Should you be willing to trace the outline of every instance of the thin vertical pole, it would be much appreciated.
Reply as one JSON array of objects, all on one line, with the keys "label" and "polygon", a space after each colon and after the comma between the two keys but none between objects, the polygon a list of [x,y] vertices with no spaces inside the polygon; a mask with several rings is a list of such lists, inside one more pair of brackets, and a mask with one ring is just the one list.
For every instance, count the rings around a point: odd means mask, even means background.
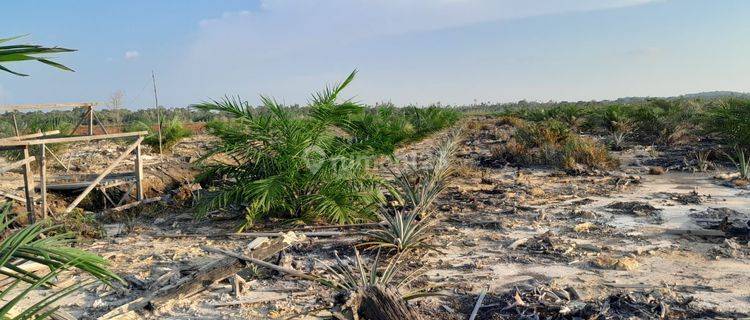
[{"label": "thin vertical pole", "polygon": [[13,113],[12,116],[13,123],[14,127],[14,131],[16,136],[20,136],[20,133],[18,128],[17,119],[15,113]]},{"label": "thin vertical pole", "polygon": [[47,215],[48,207],[47,198],[46,163],[46,145],[41,143],[39,154],[39,163],[40,177],[41,207],[42,219],[46,219]]},{"label": "thin vertical pole", "polygon": [[[24,190],[26,202],[26,206],[28,217],[29,224],[35,221],[34,209],[33,194],[33,186],[32,175],[30,163],[27,162],[24,166],[23,174],[24,182]],[[20,133],[15,113],[12,114],[14,129],[16,136],[20,136]],[[23,150],[24,159],[29,159],[29,149],[26,145]]]},{"label": "thin vertical pole", "polygon": [[[24,166],[24,170],[23,174],[24,178],[24,189],[26,201],[26,207],[28,214],[28,219],[29,223],[35,223],[34,205],[34,201],[33,197],[34,193],[33,178],[33,174],[31,169],[31,165],[28,161]],[[24,145],[23,153],[25,159],[29,158],[29,147]]]},{"label": "thin vertical pole", "polygon": [[93,135],[94,119],[94,113],[93,106],[90,106],[88,107],[89,111],[89,118],[88,135],[91,136]]},{"label": "thin vertical pole", "polygon": [[155,77],[153,70],[152,71],[152,78],[154,94],[155,103],[155,107],[157,111],[158,132],[159,154],[162,155],[162,122],[161,111],[159,108],[157,92]]},{"label": "thin vertical pole", "polygon": [[135,166],[136,188],[136,197],[138,201],[143,200],[143,186],[142,182],[143,176],[143,165],[141,155],[141,143],[139,142],[136,147],[134,151],[135,155]]}]

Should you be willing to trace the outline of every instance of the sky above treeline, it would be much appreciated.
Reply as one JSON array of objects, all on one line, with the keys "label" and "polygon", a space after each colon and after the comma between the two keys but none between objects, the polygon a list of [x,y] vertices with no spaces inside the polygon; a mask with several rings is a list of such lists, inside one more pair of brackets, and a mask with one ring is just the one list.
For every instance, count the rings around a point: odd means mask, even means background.
[{"label": "sky above treeline", "polygon": [[668,96],[712,90],[749,91],[750,59],[750,18],[750,1],[654,0],[302,0],[141,0],[119,1],[69,0],[14,1],[5,4],[0,38],[29,34],[18,42],[73,48],[78,52],[57,55],[55,60],[76,70],[67,73],[32,62],[18,63],[7,66],[32,76],[23,78],[0,72],[0,104],[96,101],[106,104],[114,92],[122,92],[128,109],[154,106],[150,72],[156,73],[160,105],[177,107],[236,94],[256,104],[260,93],[290,104],[306,102],[312,92],[343,79],[355,68],[360,73],[345,95],[367,104],[392,102],[398,105],[465,104],[480,102],[605,100],[629,96]]}]

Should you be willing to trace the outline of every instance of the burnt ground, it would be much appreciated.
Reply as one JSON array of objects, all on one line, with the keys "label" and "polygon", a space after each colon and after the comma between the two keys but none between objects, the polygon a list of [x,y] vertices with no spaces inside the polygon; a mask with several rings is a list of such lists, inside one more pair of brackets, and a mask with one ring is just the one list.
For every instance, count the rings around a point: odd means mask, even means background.
[{"label": "burnt ground", "polygon": [[[422,313],[436,319],[467,319],[481,291],[487,292],[476,319],[560,318],[615,319],[642,318],[734,318],[750,312],[750,250],[746,238],[706,237],[670,234],[670,229],[701,229],[702,219],[750,214],[750,190],[735,187],[713,177],[728,170],[702,172],[671,170],[661,175],[648,175],[647,161],[668,156],[639,146],[617,153],[623,164],[620,170],[572,176],[550,167],[516,167],[489,161],[492,147],[507,138],[507,126],[498,125],[492,117],[478,117],[466,126],[466,139],[458,153],[459,165],[450,187],[437,204],[438,219],[431,242],[439,247],[441,252],[426,252],[409,260],[406,269],[422,268],[426,271],[416,284],[435,286],[444,295],[425,298],[412,302]],[[105,286],[90,287],[62,302],[69,312],[84,319],[93,319],[147,292],[147,285],[170,271],[202,265],[209,259],[220,257],[203,252],[201,244],[235,250],[246,247],[250,240],[216,236],[236,229],[240,221],[218,216],[195,222],[190,210],[180,206],[159,204],[141,209],[137,218],[119,219],[115,217],[105,225],[109,237],[88,242],[82,246],[110,259],[114,270],[128,277],[134,290],[125,295]],[[283,318],[333,303],[334,292],[317,284],[258,269],[248,281],[243,299],[257,298],[254,303],[231,306],[216,306],[233,300],[230,283],[220,282],[201,294],[166,305],[145,317],[164,319],[210,319]],[[335,251],[348,256],[359,237],[311,238],[289,249],[275,263],[305,271],[321,271],[320,261],[331,262]],[[438,135],[398,150],[399,159],[421,159],[442,136]],[[307,315],[309,319],[331,316],[324,311]],[[277,226],[258,226],[263,230],[277,230]]]}]

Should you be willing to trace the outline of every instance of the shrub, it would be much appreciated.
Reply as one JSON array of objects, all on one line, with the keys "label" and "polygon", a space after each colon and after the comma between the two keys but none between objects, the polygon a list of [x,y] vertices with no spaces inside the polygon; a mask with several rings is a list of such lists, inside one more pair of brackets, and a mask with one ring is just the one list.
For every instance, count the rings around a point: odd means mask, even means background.
[{"label": "shrub", "polygon": [[518,128],[512,138],[504,144],[492,150],[492,156],[496,159],[511,163],[531,165],[549,165],[567,169],[578,169],[582,166],[592,169],[611,169],[617,167],[618,162],[607,150],[604,145],[590,138],[573,133],[566,124],[556,120],[549,120],[537,123],[528,123]]},{"label": "shrub", "polygon": [[[183,139],[192,136],[192,131],[184,126],[181,122],[176,119],[173,119],[165,123],[162,128],[161,141],[161,146],[163,151],[168,151]],[[149,133],[144,139],[143,143],[150,146],[155,150],[158,150],[159,146],[159,141],[158,124],[150,125],[140,121],[135,123],[128,128],[128,131],[148,131]]]},{"label": "shrub", "polygon": [[567,169],[576,169],[581,165],[590,168],[604,170],[616,168],[619,164],[618,160],[609,153],[604,145],[588,137],[576,136],[567,140],[563,149],[563,159],[562,166]]},{"label": "shrub", "polygon": [[521,143],[529,148],[542,147],[546,145],[558,145],[568,139],[572,134],[572,132],[566,124],[556,120],[548,120],[540,123],[530,124],[525,126],[519,127],[516,133],[516,139]]}]

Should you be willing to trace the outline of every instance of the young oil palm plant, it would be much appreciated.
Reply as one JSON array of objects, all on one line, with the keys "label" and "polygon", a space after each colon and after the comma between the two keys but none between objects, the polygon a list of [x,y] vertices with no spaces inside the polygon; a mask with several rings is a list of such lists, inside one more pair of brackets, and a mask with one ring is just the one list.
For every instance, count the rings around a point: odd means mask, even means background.
[{"label": "young oil palm plant", "polygon": [[[67,246],[73,239],[71,234],[61,234],[45,237],[41,237],[56,227],[45,227],[42,222],[14,230],[9,227],[15,222],[8,217],[10,205],[5,203],[0,211],[0,233],[3,237],[0,241],[0,274],[15,280],[8,287],[0,289],[0,319],[44,319],[53,315],[56,310],[52,305],[60,299],[74,292],[90,282],[79,283],[69,286],[60,288],[54,293],[21,308],[18,303],[28,298],[29,294],[40,287],[55,288],[54,279],[64,271],[75,268],[90,274],[95,278],[108,284],[114,281],[122,281],[117,275],[105,268],[107,262],[97,255]],[[48,268],[50,272],[42,277],[23,269],[23,263],[40,263]]]},{"label": "young oil palm plant", "polygon": [[392,196],[401,204],[394,207],[384,207],[380,213],[381,219],[387,223],[382,228],[368,231],[364,234],[369,237],[368,241],[359,245],[364,247],[393,250],[401,253],[413,250],[422,249],[437,250],[436,247],[427,243],[432,225],[435,221],[431,216],[433,204],[439,195],[445,190],[447,181],[452,173],[453,157],[461,138],[460,130],[454,130],[442,144],[436,149],[433,157],[425,169],[414,165],[408,164],[406,171],[392,172],[395,178],[394,187],[390,188]]},{"label": "young oil palm plant", "polygon": [[333,266],[321,262],[325,268],[327,277],[321,277],[320,283],[336,289],[354,292],[361,288],[379,285],[395,288],[402,296],[406,300],[408,300],[428,295],[425,288],[410,290],[409,285],[421,274],[420,269],[400,277],[400,267],[403,261],[401,255],[397,255],[391,258],[390,261],[381,268],[381,253],[379,250],[370,266],[364,260],[357,249],[355,248],[355,258],[353,261],[349,258],[341,259],[336,251],[334,253],[336,262]]},{"label": "young oil palm plant", "polygon": [[[200,110],[223,112],[233,119],[231,124],[215,126],[210,130],[222,141],[204,158],[205,170],[199,179],[227,177],[216,192],[212,192],[202,201],[198,211],[199,215],[213,209],[236,205],[246,208],[246,226],[261,217],[310,220],[324,219],[336,223],[351,223],[372,219],[383,198],[378,188],[382,181],[369,171],[372,155],[353,148],[347,137],[339,135],[350,116],[361,112],[363,107],[349,100],[339,101],[341,91],[354,79],[355,71],[344,82],[313,95],[309,108],[309,116],[295,115],[271,98],[261,97],[264,109],[260,112],[246,102],[236,98],[227,98],[194,106]],[[211,163],[211,157],[218,154],[226,155],[234,159],[234,163]]]},{"label": "young oil palm plant", "polygon": [[[73,70],[59,63],[52,61],[47,58],[40,56],[41,55],[56,53],[71,52],[76,50],[57,47],[46,47],[39,45],[5,45],[0,47],[0,70],[20,76],[29,76],[26,74],[16,72],[3,65],[9,62],[32,61],[37,61],[56,68],[68,71],[73,71]],[[22,36],[0,39],[0,43],[6,43],[21,38]]]},{"label": "young oil palm plant", "polygon": [[730,156],[732,155],[727,154],[727,156],[730,160],[736,167],[740,175],[740,178],[745,179],[750,179],[750,158],[746,154],[745,150],[739,147],[735,147],[735,151],[736,157]]}]

